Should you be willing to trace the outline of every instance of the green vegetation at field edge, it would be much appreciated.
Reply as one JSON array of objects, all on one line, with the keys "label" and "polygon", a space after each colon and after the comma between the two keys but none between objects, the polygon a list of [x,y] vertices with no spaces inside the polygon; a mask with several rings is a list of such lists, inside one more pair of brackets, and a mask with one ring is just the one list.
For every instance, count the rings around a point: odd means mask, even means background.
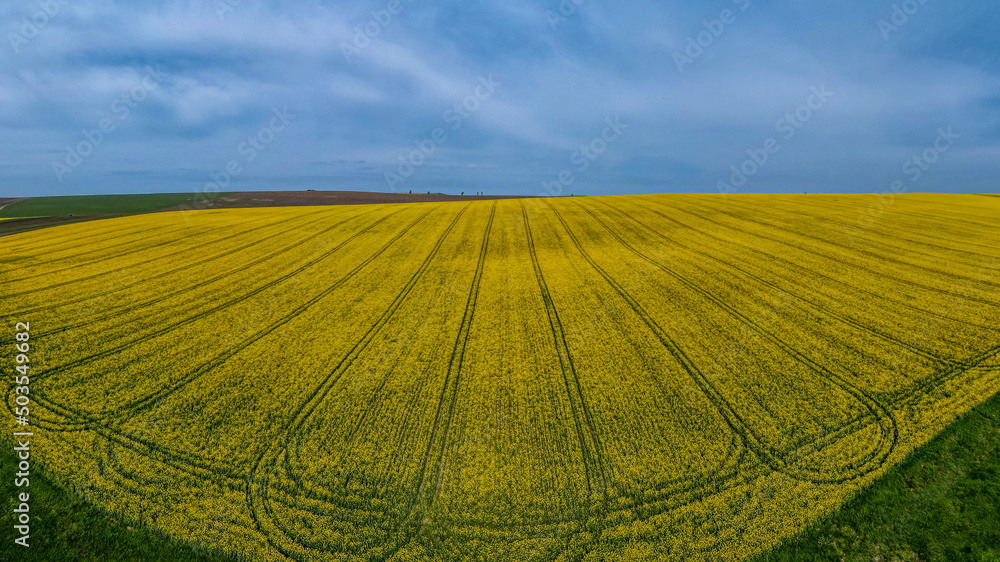
[{"label": "green vegetation at field edge", "polygon": [[[106,215],[133,214],[157,211],[193,202],[200,195],[192,193],[166,193],[162,194],[138,194],[36,197],[18,201],[0,209],[0,217],[12,218],[17,217],[35,217],[81,215]],[[212,194],[207,197],[214,197],[218,194]]]},{"label": "green vegetation at field edge", "polygon": [[100,219],[106,217],[98,216],[85,216],[81,217],[42,217],[22,218],[0,219],[0,236],[14,234],[55,226]]},{"label": "green vegetation at field edge", "polygon": [[[54,485],[33,465],[30,472],[30,487],[17,489],[14,484],[17,461],[9,444],[4,443],[0,469],[0,502],[4,506],[0,521],[4,530],[3,541],[0,545],[0,561],[49,562],[99,561],[104,562],[161,561],[210,562],[227,562],[235,560],[214,552],[180,543],[154,530],[135,526],[131,523],[112,516],[75,495]],[[15,496],[27,490],[29,494],[30,518],[30,546],[26,548],[15,544],[14,518]]]},{"label": "green vegetation at field edge", "polygon": [[759,559],[755,562],[816,561],[857,562],[874,560],[916,562],[1000,562],[1000,414],[1000,394],[965,415],[838,511]]},{"label": "green vegetation at field edge", "polygon": [[[952,561],[1000,562],[1000,458],[1000,394],[964,416],[857,497],[835,513],[768,554],[759,557],[756,562],[811,561]],[[0,525],[7,529],[8,537],[0,547],[0,560],[117,560],[121,561],[142,560],[223,562],[233,559],[178,543],[154,531],[142,528],[127,529],[128,525],[51,484],[37,469],[30,478],[32,543],[30,550],[15,546],[12,539],[15,458],[6,447],[2,457],[2,495],[5,507]]]}]

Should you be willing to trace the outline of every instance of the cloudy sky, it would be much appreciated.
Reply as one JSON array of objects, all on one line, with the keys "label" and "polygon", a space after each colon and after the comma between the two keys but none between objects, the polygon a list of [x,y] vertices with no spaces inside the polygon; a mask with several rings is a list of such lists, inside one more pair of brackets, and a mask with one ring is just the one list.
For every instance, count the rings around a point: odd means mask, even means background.
[{"label": "cloudy sky", "polygon": [[234,0],[11,0],[0,3],[5,38],[0,50],[0,196],[205,190],[334,189],[537,194],[547,191],[580,194],[683,192],[880,192],[902,178],[913,191],[1000,192],[1000,8],[994,0],[838,0],[736,0],[692,1],[557,0],[373,1],[369,2]]}]

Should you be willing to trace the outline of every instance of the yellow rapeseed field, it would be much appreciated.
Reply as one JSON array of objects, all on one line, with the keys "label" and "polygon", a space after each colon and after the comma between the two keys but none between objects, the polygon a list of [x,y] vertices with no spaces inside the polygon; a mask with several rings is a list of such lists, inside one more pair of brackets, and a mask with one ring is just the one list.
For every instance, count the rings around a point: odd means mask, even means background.
[{"label": "yellow rapeseed field", "polygon": [[[14,344],[14,323],[31,322],[32,459],[58,482],[103,507],[183,540],[258,560],[611,560],[742,560],[773,546],[833,510],[971,407],[1000,391],[1000,198],[914,194],[902,196],[635,196],[159,213],[62,226],[1,238],[3,344]],[[8,409],[15,409],[14,375],[6,376]]]}]

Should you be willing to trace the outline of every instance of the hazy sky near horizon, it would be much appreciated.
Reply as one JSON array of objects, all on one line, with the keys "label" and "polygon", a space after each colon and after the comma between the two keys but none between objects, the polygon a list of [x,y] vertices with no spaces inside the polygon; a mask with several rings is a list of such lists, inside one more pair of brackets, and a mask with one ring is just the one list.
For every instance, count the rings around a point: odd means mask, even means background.
[{"label": "hazy sky near horizon", "polygon": [[900,179],[909,191],[1000,192],[1000,6],[993,0],[702,1],[486,0],[427,2],[384,0],[362,2],[235,0],[13,0],[0,5],[4,36],[0,51],[0,196],[117,193],[310,189],[515,194],[600,194],[670,192],[882,192]]}]

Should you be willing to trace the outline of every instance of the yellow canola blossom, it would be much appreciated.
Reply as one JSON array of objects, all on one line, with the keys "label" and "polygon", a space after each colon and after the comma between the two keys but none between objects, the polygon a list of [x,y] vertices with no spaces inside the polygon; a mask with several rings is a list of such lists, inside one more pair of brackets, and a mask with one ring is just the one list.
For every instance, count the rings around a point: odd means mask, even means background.
[{"label": "yellow canola blossom", "polygon": [[913,194],[889,200],[866,196],[727,196],[663,195],[160,213],[61,226],[1,238],[4,325],[31,322],[32,454],[52,477],[107,510],[143,522],[176,538],[256,560],[742,560],[769,548],[835,509],[968,409],[1000,391],[1000,198]]}]

